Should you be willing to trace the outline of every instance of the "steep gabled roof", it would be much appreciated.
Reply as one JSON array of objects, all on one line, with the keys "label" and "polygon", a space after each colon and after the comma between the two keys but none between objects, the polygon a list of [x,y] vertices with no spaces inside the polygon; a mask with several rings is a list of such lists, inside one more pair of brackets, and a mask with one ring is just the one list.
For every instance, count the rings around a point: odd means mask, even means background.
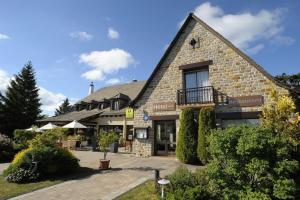
[{"label": "steep gabled roof", "polygon": [[252,59],[232,44],[229,40],[224,37],[195,15],[192,13],[190,13],[178,32],[165,52],[157,65],[142,89],[135,99],[133,100],[131,105],[134,105],[143,94],[146,90],[149,85],[157,72],[175,45],[180,36],[186,28],[189,23],[192,19],[196,20],[199,23],[205,28],[235,51],[239,55],[246,60],[251,64],[259,71],[264,75],[270,80],[279,86],[288,89],[283,85],[282,85],[275,80],[272,75],[271,75]]},{"label": "steep gabled roof", "polygon": [[99,102],[104,100],[105,99],[109,99],[121,93],[123,97],[128,96],[125,98],[128,98],[129,96],[130,100],[131,100],[135,99],[144,85],[145,83],[145,81],[135,81],[137,82],[132,82],[123,84],[105,87],[101,88],[93,93],[84,98],[77,102],[78,103],[82,102],[81,101],[90,103],[92,100],[97,101]]}]

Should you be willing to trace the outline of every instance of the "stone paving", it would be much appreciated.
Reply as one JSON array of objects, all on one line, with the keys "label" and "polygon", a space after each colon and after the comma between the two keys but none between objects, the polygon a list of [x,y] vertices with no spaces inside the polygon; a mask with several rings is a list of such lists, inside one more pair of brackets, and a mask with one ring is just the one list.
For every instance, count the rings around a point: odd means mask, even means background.
[{"label": "stone paving", "polygon": [[[12,198],[14,200],[42,200],[40,199],[55,200],[61,199],[68,200],[100,200],[98,199],[104,200],[113,199],[117,197],[121,194],[154,177],[154,169],[161,169],[161,176],[168,174],[175,170],[178,166],[183,165],[176,160],[175,157],[158,157],[140,158],[130,154],[115,154],[109,153],[108,157],[111,161],[111,165],[112,169],[107,171],[98,171],[97,169],[99,165],[99,159],[103,157],[103,154],[99,152],[85,152],[75,151],[73,152],[80,160],[81,167],[86,167],[94,169],[94,173],[83,178],[67,181],[63,183]],[[196,168],[193,166],[187,166],[190,168]]]},{"label": "stone paving", "polygon": [[8,167],[10,163],[1,163],[0,166],[0,174],[2,174],[3,170],[7,168]]}]

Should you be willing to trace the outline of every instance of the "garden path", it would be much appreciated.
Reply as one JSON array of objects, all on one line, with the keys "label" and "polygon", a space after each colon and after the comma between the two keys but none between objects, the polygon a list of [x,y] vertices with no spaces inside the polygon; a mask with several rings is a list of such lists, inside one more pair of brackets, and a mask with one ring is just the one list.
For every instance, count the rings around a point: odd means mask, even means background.
[{"label": "garden path", "polygon": [[[161,169],[161,177],[174,171],[178,166],[183,165],[174,158],[176,157],[157,157],[141,158],[128,154],[115,154],[109,153],[107,158],[111,159],[111,163],[112,169],[107,171],[100,171],[97,169],[99,165],[99,158],[103,158],[103,154],[99,152],[91,152],[75,151],[73,152],[80,160],[80,164],[82,167],[86,167],[91,171],[90,175],[74,180],[67,181],[63,183],[12,198],[14,200],[39,200],[43,199],[54,200],[62,199],[67,200],[97,200],[101,199],[102,200],[113,199],[123,193],[133,188],[147,180],[154,177],[154,169]],[[190,168],[195,168],[195,166],[187,166]]]}]

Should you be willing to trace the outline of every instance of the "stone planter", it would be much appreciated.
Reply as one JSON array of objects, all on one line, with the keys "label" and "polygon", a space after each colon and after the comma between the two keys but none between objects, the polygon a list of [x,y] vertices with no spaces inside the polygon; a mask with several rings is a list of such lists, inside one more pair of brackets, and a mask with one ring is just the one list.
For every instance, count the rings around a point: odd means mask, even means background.
[{"label": "stone planter", "polygon": [[100,165],[99,169],[103,169],[104,170],[109,169],[110,160],[102,159],[100,159]]}]

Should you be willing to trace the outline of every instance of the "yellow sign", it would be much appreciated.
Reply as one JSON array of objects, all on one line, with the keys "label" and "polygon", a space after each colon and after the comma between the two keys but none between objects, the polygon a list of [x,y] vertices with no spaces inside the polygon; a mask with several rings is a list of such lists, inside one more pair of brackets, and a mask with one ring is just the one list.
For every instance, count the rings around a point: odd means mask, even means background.
[{"label": "yellow sign", "polygon": [[134,111],[133,108],[127,108],[125,112],[126,116],[126,119],[133,119],[134,115]]}]

